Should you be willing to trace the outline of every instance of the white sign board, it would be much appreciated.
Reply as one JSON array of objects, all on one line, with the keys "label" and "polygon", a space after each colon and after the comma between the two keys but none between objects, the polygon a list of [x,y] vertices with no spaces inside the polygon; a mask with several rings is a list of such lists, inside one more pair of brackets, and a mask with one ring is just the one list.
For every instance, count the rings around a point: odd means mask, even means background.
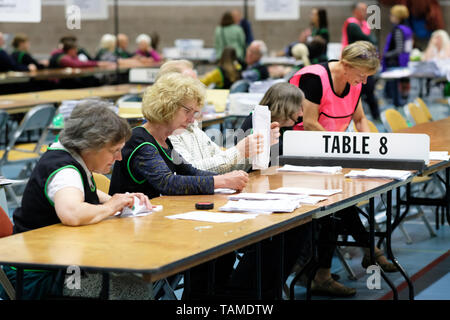
[{"label": "white sign board", "polygon": [[339,132],[311,131],[295,131],[291,130],[285,132],[283,136],[283,156],[290,156],[332,158],[378,159],[395,160],[423,160],[427,165],[429,162],[430,140],[429,135],[423,134],[379,133]]},{"label": "white sign board", "polygon": [[69,7],[74,6],[78,7],[80,10],[80,16],[81,20],[108,20],[108,4],[107,0],[66,0],[66,12]]},{"label": "white sign board", "polygon": [[41,0],[0,0],[0,22],[26,22],[37,23],[41,22]]},{"label": "white sign board", "polygon": [[156,77],[159,71],[159,68],[134,68],[129,70],[129,82],[132,83],[154,83],[156,79]]},{"label": "white sign board", "polygon": [[255,0],[255,20],[298,20],[300,16],[299,0]]}]

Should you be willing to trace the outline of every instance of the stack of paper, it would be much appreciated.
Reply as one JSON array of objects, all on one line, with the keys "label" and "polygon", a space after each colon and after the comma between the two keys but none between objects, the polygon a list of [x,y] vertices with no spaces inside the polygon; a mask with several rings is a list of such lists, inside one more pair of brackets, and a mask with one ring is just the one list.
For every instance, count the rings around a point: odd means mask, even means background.
[{"label": "stack of paper", "polygon": [[231,194],[236,193],[236,190],[227,188],[216,188],[215,190],[214,188],[214,193],[217,194]]},{"label": "stack of paper", "polygon": [[304,188],[292,187],[283,187],[276,189],[267,191],[270,193],[274,193],[295,194],[311,195],[324,196],[330,196],[334,194],[342,192],[342,189],[330,189],[328,190],[322,189]]},{"label": "stack of paper", "polygon": [[282,167],[277,169],[277,171],[296,172],[314,172],[330,174],[334,174],[341,173],[342,171],[342,167],[340,166],[301,166],[289,165],[285,165]]},{"label": "stack of paper", "polygon": [[352,178],[377,178],[388,179],[401,180],[405,180],[411,175],[411,171],[401,170],[396,170],[376,169],[369,169],[365,170],[353,170],[346,174],[345,177]]},{"label": "stack of paper", "polygon": [[140,205],[140,200],[136,197],[134,197],[134,205],[132,208],[126,207],[121,211],[116,213],[115,216],[124,217],[132,217],[145,216],[151,214],[152,212],[161,211],[162,209],[162,205],[156,205],[151,207],[153,208],[149,210],[145,205],[145,204]]},{"label": "stack of paper", "polygon": [[307,196],[299,200],[301,204],[313,205],[317,204],[319,202],[327,199],[327,197],[319,196]]},{"label": "stack of paper", "polygon": [[252,120],[253,132],[262,134],[263,140],[263,151],[260,153],[252,157],[252,170],[262,170],[267,169],[270,161],[270,151],[271,131],[270,127],[271,123],[271,113],[267,106],[256,105],[254,110],[252,114]]},{"label": "stack of paper", "polygon": [[248,200],[243,199],[235,201],[229,201],[223,206],[219,208],[220,211],[243,212],[271,213],[276,212],[291,212],[300,207],[299,201],[295,200],[267,200],[263,201],[259,200]]},{"label": "stack of paper", "polygon": [[449,156],[447,151],[430,151],[429,156],[429,160],[439,160],[446,161],[450,160],[450,156]]},{"label": "stack of paper", "polygon": [[254,219],[258,214],[234,214],[205,211],[194,211],[190,212],[168,216],[165,218],[174,219],[191,220],[198,221],[213,222],[217,223],[224,222],[240,222],[249,219]]}]

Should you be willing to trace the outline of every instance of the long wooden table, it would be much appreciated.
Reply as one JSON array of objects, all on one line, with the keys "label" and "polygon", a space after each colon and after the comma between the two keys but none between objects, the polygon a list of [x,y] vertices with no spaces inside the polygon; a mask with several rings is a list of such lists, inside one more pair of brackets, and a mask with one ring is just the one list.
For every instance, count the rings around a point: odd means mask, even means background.
[{"label": "long wooden table", "polygon": [[4,110],[10,114],[21,113],[28,111],[33,107],[40,104],[58,104],[65,100],[76,100],[90,98],[110,98],[115,99],[129,93],[138,94],[143,93],[147,86],[126,84],[122,84],[118,85],[112,85],[79,89],[60,89],[16,94],[0,95],[0,109]]},{"label": "long wooden table", "polygon": [[[93,225],[78,227],[69,227],[58,224],[0,239],[0,264],[15,266],[22,268],[64,268],[71,265],[75,265],[87,270],[106,271],[140,272],[148,274],[152,282],[180,272],[228,253],[273,236],[310,221],[315,214],[317,218],[325,214],[329,214],[345,207],[394,189],[407,182],[403,182],[381,179],[347,179],[343,177],[349,170],[344,170],[342,174],[332,175],[297,173],[279,173],[274,166],[261,173],[257,172],[251,174],[249,183],[243,192],[263,192],[280,187],[304,187],[325,189],[341,188],[343,192],[332,196],[325,201],[313,206],[304,205],[292,213],[260,215],[254,219],[236,223],[212,223],[166,219],[167,215],[195,210],[195,203],[201,201],[214,201],[215,211],[227,201],[227,195],[163,196],[152,200],[152,204],[163,204],[163,211],[154,213],[146,217],[130,218],[112,218]],[[211,228],[202,228],[207,225]]]}]

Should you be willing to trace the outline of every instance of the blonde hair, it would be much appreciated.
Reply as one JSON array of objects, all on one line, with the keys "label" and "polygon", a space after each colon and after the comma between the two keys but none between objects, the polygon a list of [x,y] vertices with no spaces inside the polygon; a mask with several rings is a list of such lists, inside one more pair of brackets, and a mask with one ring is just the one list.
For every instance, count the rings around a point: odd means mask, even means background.
[{"label": "blonde hair", "polygon": [[206,94],[206,86],[197,79],[178,73],[173,72],[161,76],[152,86],[148,88],[144,94],[142,104],[142,112],[147,121],[155,123],[166,123],[174,119],[175,114],[183,104],[189,101],[195,101],[198,106],[203,106]]},{"label": "blonde hair", "polygon": [[104,34],[101,39],[100,42],[100,47],[104,49],[106,49],[110,51],[113,51],[116,45],[116,38],[114,35],[110,34]]},{"label": "blonde hair", "polygon": [[160,69],[159,70],[155,81],[156,81],[161,77],[166,74],[175,72],[176,73],[183,73],[184,69],[189,69],[193,70],[194,66],[192,62],[191,61],[180,59],[182,60],[172,60],[168,61],[161,65]]},{"label": "blonde hair", "polygon": [[376,72],[380,65],[380,63],[377,51],[373,44],[367,41],[357,41],[343,48],[341,57],[341,61],[342,61],[351,66],[357,68],[364,69],[369,72]]},{"label": "blonde hair", "polygon": [[401,21],[402,21],[408,18],[409,16],[409,12],[408,8],[404,5],[395,5],[391,8],[390,13],[390,14],[394,16]]},{"label": "blonde hair", "polygon": [[302,43],[298,43],[292,47],[291,52],[293,56],[294,57],[303,61],[304,65],[306,66],[310,65],[309,54],[309,50],[307,46],[306,45]]}]

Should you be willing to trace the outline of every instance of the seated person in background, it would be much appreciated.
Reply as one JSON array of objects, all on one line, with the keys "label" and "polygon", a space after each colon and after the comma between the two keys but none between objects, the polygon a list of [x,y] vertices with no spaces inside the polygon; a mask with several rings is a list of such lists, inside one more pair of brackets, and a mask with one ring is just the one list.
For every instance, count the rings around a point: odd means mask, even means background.
[{"label": "seated person in background", "polygon": [[3,48],[5,41],[4,42],[4,37],[2,32],[0,32],[0,72],[15,71],[30,71],[28,67],[29,66],[22,65],[18,65],[11,57]]},{"label": "seated person in background", "polygon": [[117,55],[116,44],[116,37],[111,34],[106,34],[102,36],[100,43],[100,49],[97,54],[94,60],[101,61],[107,61],[111,62],[118,63],[120,67],[133,67],[148,66],[152,66],[153,62],[149,64],[141,61],[137,57],[123,58]]},{"label": "seated person in background", "polygon": [[257,81],[264,80],[269,78],[269,72],[266,66],[260,63],[260,61],[263,56],[267,54],[267,47],[265,43],[261,40],[255,40],[246,48],[245,62],[243,65],[243,70],[241,74],[241,78],[252,82]]},{"label": "seated person in background", "polygon": [[[243,139],[235,146],[225,149],[220,148],[199,126],[198,121],[195,121],[180,133],[168,136],[175,150],[188,162],[198,169],[220,173],[225,173],[233,170],[245,168],[245,159],[257,153],[258,145],[262,143],[255,135],[251,135]],[[157,79],[166,74],[173,72],[196,78],[196,73],[193,72],[193,66],[191,62],[184,60],[171,60],[162,65],[158,74]],[[275,144],[278,141],[279,131],[278,125],[275,122],[272,126],[272,138]]]},{"label": "seated person in background", "polygon": [[83,61],[79,60],[77,53],[78,52],[76,43],[72,42],[65,42],[63,49],[63,53],[58,56],[55,61],[52,61],[51,64],[53,64],[60,68],[70,67],[74,68],[97,67],[108,67],[112,68],[116,66],[116,63],[112,62],[104,61]]},{"label": "seated person in background", "polygon": [[24,34],[17,34],[14,38],[12,44],[14,50],[11,56],[17,65],[27,66],[30,71],[33,71],[39,69],[43,69],[48,65],[48,61],[39,62],[31,56],[29,52],[30,44],[28,37]]},{"label": "seated person in background", "polygon": [[117,41],[116,56],[120,57],[121,58],[130,58],[134,55],[128,51],[129,39],[127,35],[122,33],[119,33],[117,36]]},{"label": "seated person in background", "polygon": [[446,59],[450,58],[450,39],[447,31],[443,30],[437,30],[432,33],[430,40],[422,58],[423,61],[438,59]]},{"label": "seated person in background", "polygon": [[[121,150],[131,133],[128,123],[117,115],[102,102],[79,104],[66,121],[64,130],[60,134],[59,141],[53,144],[41,158],[34,169],[26,186],[21,207],[17,208],[13,214],[14,226],[14,234],[24,232],[59,223],[72,227],[94,224],[114,215],[126,207],[133,207],[135,195],[148,208],[152,208],[148,198],[141,193],[116,194],[111,196],[97,189],[93,181],[92,172],[104,174],[109,173],[114,162],[121,159]],[[49,270],[29,271],[25,270],[23,280],[25,288],[24,299],[38,299],[54,293],[52,289],[60,290],[63,285],[63,277],[57,277],[57,270]],[[10,280],[14,283],[16,273],[12,268],[3,266]],[[4,292],[0,289],[1,297],[5,297]]]},{"label": "seated person in background", "polygon": [[[73,42],[77,44],[77,39],[75,36],[71,35],[67,35],[67,36],[62,37],[59,41],[57,48],[50,53],[50,57],[53,57],[54,55],[58,55],[63,53],[63,47],[66,42]],[[77,52],[78,58],[82,61],[94,60],[90,55],[84,48],[80,47],[77,45]]]},{"label": "seated person in background", "polygon": [[143,60],[149,60],[153,62],[161,62],[162,58],[158,52],[151,47],[151,37],[146,34],[140,34],[136,39],[136,43],[138,47],[137,51],[134,54],[143,58]]},{"label": "seated person in background", "polygon": [[206,74],[202,77],[200,77],[200,81],[207,86],[214,84],[214,88],[219,89],[229,89],[233,83],[241,78],[240,74],[242,67],[238,61],[235,49],[231,47],[225,47],[218,63],[218,67]]},{"label": "seated person in background", "polygon": [[[267,105],[271,113],[271,121],[277,122],[280,128],[279,149],[278,155],[282,155],[283,148],[282,145],[282,141],[283,133],[287,130],[292,130],[294,125],[299,122],[299,118],[303,116],[302,109],[302,105],[304,98],[303,92],[297,86],[285,82],[277,83],[271,86],[259,103],[259,105]],[[252,113],[244,120],[240,128],[247,134],[252,132],[253,125],[252,124]]]}]

